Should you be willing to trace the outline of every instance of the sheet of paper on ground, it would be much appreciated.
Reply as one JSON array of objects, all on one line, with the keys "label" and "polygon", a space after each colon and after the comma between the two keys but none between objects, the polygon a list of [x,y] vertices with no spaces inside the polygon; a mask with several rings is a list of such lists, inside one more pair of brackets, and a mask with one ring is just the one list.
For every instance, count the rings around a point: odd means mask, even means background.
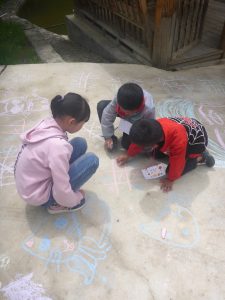
[{"label": "sheet of paper on ground", "polygon": [[153,179],[161,177],[165,175],[166,171],[167,165],[163,163],[160,163],[160,164],[146,168],[147,169],[142,169],[142,172],[145,179]]}]

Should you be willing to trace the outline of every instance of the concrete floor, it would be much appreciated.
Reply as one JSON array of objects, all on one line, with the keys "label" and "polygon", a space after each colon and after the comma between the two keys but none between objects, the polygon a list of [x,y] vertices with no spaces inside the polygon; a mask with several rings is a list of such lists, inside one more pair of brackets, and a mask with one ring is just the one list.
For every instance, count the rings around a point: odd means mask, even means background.
[{"label": "concrete floor", "polygon": [[[168,300],[212,299],[219,300],[225,299],[225,233],[225,192],[224,188],[225,170],[225,65],[171,73],[145,66],[133,65],[118,65],[75,63],[49,64],[8,66],[0,77],[0,224],[0,299],[20,300],[37,299],[78,299],[87,300],[91,299]],[[103,143],[95,109],[98,100],[112,98],[121,84],[128,81],[136,81],[154,96],[158,116],[178,115],[195,116],[205,124],[210,136],[209,149],[216,157],[216,167],[212,169],[202,166],[176,182],[172,192],[165,194],[160,191],[158,180],[147,181],[142,177],[141,169],[151,163],[144,157],[137,158],[121,169],[115,163],[115,155],[107,155],[103,148]],[[87,97],[92,109],[91,119],[78,135],[86,137],[90,149],[100,157],[100,167],[96,174],[84,187],[87,193],[87,205],[81,212],[51,216],[44,209],[27,206],[19,197],[15,188],[13,176],[13,167],[19,147],[19,134],[48,115],[49,100],[57,94],[64,94],[70,91],[75,91]],[[167,233],[165,240],[161,238],[161,231],[165,226]]]}]

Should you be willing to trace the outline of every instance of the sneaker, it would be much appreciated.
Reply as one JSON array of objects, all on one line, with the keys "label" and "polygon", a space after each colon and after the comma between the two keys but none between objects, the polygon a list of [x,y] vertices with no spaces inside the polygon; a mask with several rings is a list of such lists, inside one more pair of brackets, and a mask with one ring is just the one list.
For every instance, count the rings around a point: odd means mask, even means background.
[{"label": "sneaker", "polygon": [[50,214],[55,214],[65,212],[72,212],[80,209],[85,206],[85,199],[82,199],[80,203],[80,204],[77,205],[71,208],[62,206],[58,204],[54,205],[48,207],[47,210]]},{"label": "sneaker", "polygon": [[213,167],[215,164],[215,160],[213,156],[206,150],[202,153],[203,161],[208,167]]}]

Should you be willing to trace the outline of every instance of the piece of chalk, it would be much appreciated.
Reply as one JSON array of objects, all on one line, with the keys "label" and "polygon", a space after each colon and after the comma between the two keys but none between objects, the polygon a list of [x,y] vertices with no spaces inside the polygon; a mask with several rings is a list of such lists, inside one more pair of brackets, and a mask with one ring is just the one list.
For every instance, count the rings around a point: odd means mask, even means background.
[{"label": "piece of chalk", "polygon": [[165,238],[167,233],[167,229],[166,228],[162,228],[161,232],[161,236],[164,240]]}]

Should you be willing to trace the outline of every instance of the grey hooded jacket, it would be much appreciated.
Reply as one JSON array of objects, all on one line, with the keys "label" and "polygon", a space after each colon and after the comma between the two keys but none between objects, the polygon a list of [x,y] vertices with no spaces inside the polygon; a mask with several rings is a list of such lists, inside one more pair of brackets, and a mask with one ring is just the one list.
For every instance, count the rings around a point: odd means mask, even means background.
[{"label": "grey hooded jacket", "polygon": [[[102,131],[103,137],[108,138],[112,137],[114,133],[114,126],[113,124],[117,116],[116,108],[117,102],[117,98],[115,97],[105,108],[102,115],[101,124]],[[145,106],[143,110],[132,115],[132,116],[125,117],[123,118],[133,124],[134,122],[143,118],[155,118],[155,109],[152,95],[146,91],[144,89],[144,96]]]}]

